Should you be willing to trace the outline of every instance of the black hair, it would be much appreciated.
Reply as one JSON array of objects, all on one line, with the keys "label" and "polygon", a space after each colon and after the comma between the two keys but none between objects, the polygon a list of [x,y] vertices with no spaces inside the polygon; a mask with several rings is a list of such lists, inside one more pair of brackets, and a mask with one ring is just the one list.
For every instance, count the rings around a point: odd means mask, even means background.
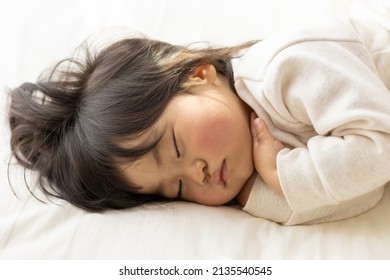
[{"label": "black hair", "polygon": [[190,73],[198,66],[211,63],[221,75],[226,75],[233,89],[233,75],[230,62],[232,55],[253,43],[247,43],[236,47],[224,48],[205,48],[199,49],[173,45],[164,42],[142,38],[128,38],[113,43],[94,54],[85,46],[83,58],[70,58],[59,62],[46,77],[42,77],[35,83],[25,83],[10,91],[9,123],[11,130],[11,148],[14,156],[21,165],[38,173],[38,185],[45,194],[63,199],[78,207],[91,211],[100,211],[108,209],[120,209],[138,206],[149,202],[167,200],[156,195],[139,194],[136,186],[132,186],[121,174],[117,164],[122,160],[131,163],[149,153],[157,143],[153,141],[133,147],[123,147],[120,140],[133,139],[146,132],[160,117],[172,97],[181,92]]}]

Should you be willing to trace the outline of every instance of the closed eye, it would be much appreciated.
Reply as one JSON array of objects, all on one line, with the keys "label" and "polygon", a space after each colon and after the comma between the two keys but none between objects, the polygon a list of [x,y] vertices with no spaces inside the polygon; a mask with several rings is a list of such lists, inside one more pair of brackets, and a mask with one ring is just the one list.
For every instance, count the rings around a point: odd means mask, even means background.
[{"label": "closed eye", "polygon": [[180,158],[180,154],[177,143],[174,131],[173,132],[173,139],[175,150],[176,150],[177,158]]},{"label": "closed eye", "polygon": [[182,180],[179,180],[179,185],[177,197],[178,199],[182,199]]},{"label": "closed eye", "polygon": [[[173,132],[173,139],[174,145],[176,152],[177,158],[180,158],[180,154],[177,143],[174,131]],[[183,180],[179,179],[178,186],[178,192],[177,197],[178,199],[182,199],[182,181]]]}]

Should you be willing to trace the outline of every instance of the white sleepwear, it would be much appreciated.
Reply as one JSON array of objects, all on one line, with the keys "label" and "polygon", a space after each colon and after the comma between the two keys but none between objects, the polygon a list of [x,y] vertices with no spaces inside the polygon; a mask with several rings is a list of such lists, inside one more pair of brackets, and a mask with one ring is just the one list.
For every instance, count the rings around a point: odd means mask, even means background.
[{"label": "white sleepwear", "polygon": [[272,135],[285,144],[286,148],[279,152],[277,159],[278,174],[285,198],[269,189],[258,175],[244,210],[256,216],[268,219],[287,225],[332,221],[348,218],[364,212],[376,205],[383,195],[384,186],[390,179],[390,27],[386,19],[378,18],[363,18],[334,19],[316,26],[301,30],[267,38],[244,51],[242,56],[232,61],[235,78],[235,86],[239,95],[267,124]]}]

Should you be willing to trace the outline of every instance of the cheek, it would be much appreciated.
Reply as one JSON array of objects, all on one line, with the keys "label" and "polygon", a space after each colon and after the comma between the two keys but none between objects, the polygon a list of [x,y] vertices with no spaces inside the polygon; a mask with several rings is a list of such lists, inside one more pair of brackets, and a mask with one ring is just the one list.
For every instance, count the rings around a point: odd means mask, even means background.
[{"label": "cheek", "polygon": [[215,114],[209,116],[193,119],[191,124],[189,127],[189,133],[191,136],[192,147],[201,149],[207,152],[215,152],[222,151],[228,145],[229,141],[229,135],[233,134],[231,122],[227,116],[223,114],[217,114],[213,113]]}]

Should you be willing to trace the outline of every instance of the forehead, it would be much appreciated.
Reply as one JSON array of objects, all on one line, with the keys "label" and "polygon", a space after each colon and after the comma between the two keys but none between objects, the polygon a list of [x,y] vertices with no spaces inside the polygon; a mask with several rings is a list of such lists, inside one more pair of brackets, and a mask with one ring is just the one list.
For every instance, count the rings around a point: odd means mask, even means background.
[{"label": "forehead", "polygon": [[166,129],[166,122],[164,118],[160,116],[160,119],[155,122],[152,126],[145,130],[136,134],[120,139],[119,142],[120,147],[127,149],[135,149],[133,150],[141,149],[145,147],[149,147],[160,140],[164,134]]},{"label": "forehead", "polygon": [[153,146],[153,144],[156,144],[149,152],[137,158],[129,163],[125,159],[124,163],[120,164],[120,170],[126,181],[132,186],[140,188],[139,192],[144,192],[144,188],[149,188],[158,184],[156,179],[159,172],[155,159],[154,153],[164,140],[166,132],[166,125],[165,121],[160,120],[148,130],[134,138],[124,140],[120,143],[122,147],[127,149],[141,150],[147,147]]},{"label": "forehead", "polygon": [[131,162],[121,166],[121,171],[124,176],[126,181],[132,186],[139,188],[137,191],[141,193],[156,193],[161,183],[161,178],[165,176],[161,171],[161,169],[156,160],[158,157],[156,151],[159,150],[160,158],[164,159],[167,152],[165,148],[169,146],[171,140],[169,132],[174,126],[177,120],[177,110],[180,105],[180,99],[177,94],[169,103],[160,117],[149,129],[133,138],[122,141],[123,145],[127,148],[146,147],[156,143],[156,146],[146,154]]}]

